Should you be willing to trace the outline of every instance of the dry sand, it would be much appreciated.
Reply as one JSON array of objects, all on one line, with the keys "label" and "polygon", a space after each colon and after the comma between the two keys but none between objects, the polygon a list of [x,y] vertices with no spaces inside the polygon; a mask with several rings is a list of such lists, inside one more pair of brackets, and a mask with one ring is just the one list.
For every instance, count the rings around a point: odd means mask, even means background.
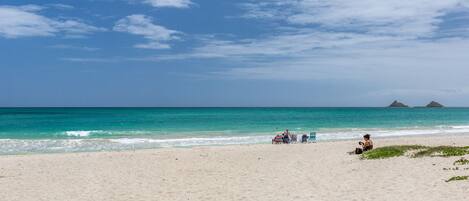
[{"label": "dry sand", "polygon": [[[469,170],[442,170],[453,167],[452,163],[461,157],[442,158],[432,157],[414,159],[403,157],[380,160],[360,160],[358,156],[345,153],[355,147],[356,141],[339,141],[308,144],[282,145],[255,145],[208,147],[199,147],[187,149],[173,148],[148,150],[113,152],[53,154],[7,156],[0,156],[0,201],[130,201],[215,200],[253,200],[257,201],[290,200],[333,200],[356,201],[371,200],[376,201],[387,200],[391,201],[400,200],[418,201],[469,200],[469,181],[444,182],[449,178],[456,175],[469,175]],[[397,144],[452,145],[469,145],[469,135],[445,137],[412,137],[374,140],[377,146]]]}]

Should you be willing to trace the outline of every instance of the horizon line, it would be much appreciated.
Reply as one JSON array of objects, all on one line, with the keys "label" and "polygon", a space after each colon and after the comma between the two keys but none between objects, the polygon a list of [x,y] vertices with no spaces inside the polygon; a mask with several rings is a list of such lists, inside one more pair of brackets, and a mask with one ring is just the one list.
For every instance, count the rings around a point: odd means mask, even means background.
[{"label": "horizon line", "polygon": [[423,108],[427,108],[431,109],[433,108],[437,109],[446,108],[469,108],[469,106],[454,106],[434,107],[418,106],[400,107],[378,106],[0,106],[0,109],[17,108],[383,108],[400,109]]}]

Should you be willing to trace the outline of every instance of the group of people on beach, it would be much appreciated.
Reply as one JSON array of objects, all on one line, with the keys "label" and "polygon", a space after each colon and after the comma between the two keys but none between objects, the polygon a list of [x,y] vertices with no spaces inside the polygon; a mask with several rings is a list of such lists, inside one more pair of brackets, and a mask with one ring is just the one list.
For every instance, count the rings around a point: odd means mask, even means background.
[{"label": "group of people on beach", "polygon": [[[277,134],[272,140],[272,144],[287,144],[294,143],[298,142],[297,135],[295,134],[291,134],[287,128],[282,134]],[[301,142],[305,144],[308,140],[308,136],[305,134],[303,134],[301,138]]]},{"label": "group of people on beach", "polygon": [[[287,129],[281,134],[277,134],[272,140],[272,144],[287,144],[294,143],[298,142],[297,135],[293,134],[290,133],[288,129]],[[356,154],[362,154],[362,153],[373,149],[373,142],[371,138],[370,134],[366,134],[363,136],[363,140],[358,143],[360,146],[356,148],[354,152]],[[301,138],[301,142],[304,143],[308,142],[308,136],[304,133]]]}]

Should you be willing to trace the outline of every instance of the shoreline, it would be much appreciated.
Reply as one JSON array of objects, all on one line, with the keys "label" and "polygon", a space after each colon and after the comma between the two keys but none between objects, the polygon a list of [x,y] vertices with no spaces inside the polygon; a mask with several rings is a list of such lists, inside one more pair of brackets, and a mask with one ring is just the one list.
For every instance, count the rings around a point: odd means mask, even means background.
[{"label": "shoreline", "polygon": [[[348,155],[346,151],[352,151],[356,145],[356,140],[343,140],[301,144],[279,145],[264,144],[244,145],[209,146],[118,151],[17,155],[0,155],[0,196],[4,201],[22,200],[26,201],[47,200],[81,200],[107,200],[111,201],[138,200],[252,200],[260,201],[275,200],[427,200],[465,200],[469,190],[469,181],[444,182],[451,177],[459,175],[469,175],[469,170],[442,170],[453,166],[453,162],[461,157],[438,157],[414,158],[400,157],[378,160],[362,160],[356,155]],[[420,136],[385,138],[374,138],[375,146],[414,144],[431,145],[469,146],[469,134],[446,136]],[[368,179],[363,184],[363,178]],[[365,193],[369,197],[362,197]]]},{"label": "shoreline", "polygon": [[[213,144],[190,145],[176,146],[144,147],[137,147],[130,142],[126,148],[116,148],[97,150],[89,150],[67,151],[35,151],[11,153],[0,153],[0,157],[4,156],[27,155],[67,154],[80,153],[88,153],[123,152],[130,151],[149,150],[172,149],[189,149],[201,147],[214,147],[237,146],[269,145],[272,143],[266,140],[267,141],[259,141],[251,143]],[[434,133],[432,134],[402,135],[392,136],[372,136],[373,139],[384,139],[382,140],[391,139],[410,138],[444,137],[448,137],[469,136],[469,133]],[[79,142],[84,141],[102,141],[125,140],[167,140],[169,139],[134,138],[120,138],[114,139],[100,138],[90,139],[54,139],[52,140],[73,141]],[[307,142],[310,143],[343,142],[358,142],[362,137],[354,137],[356,138],[330,139],[317,140],[313,142]],[[169,140],[180,141],[198,139],[210,140],[220,138],[220,139],[229,138],[233,138],[244,137],[242,136],[230,136],[228,137],[204,138],[200,137],[175,139],[170,139]],[[16,140],[29,142],[40,141],[47,141],[52,139],[5,139],[0,139],[0,143],[2,141]],[[249,136],[247,137],[262,138],[269,138],[269,136]],[[299,144],[303,144],[300,142],[293,143],[290,145]]]}]

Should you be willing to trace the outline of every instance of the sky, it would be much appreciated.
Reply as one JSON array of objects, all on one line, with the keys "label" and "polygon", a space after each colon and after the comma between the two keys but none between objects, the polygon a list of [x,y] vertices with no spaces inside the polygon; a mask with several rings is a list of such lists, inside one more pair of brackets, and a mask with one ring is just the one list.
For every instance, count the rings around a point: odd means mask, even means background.
[{"label": "sky", "polygon": [[346,106],[386,106],[396,99],[413,106],[425,105],[434,99],[448,106],[469,106],[469,0],[359,0],[222,0],[61,0],[0,0],[0,107],[38,106],[104,106],[215,107],[226,106],[233,107],[284,106],[291,107],[312,106],[323,107]]}]

